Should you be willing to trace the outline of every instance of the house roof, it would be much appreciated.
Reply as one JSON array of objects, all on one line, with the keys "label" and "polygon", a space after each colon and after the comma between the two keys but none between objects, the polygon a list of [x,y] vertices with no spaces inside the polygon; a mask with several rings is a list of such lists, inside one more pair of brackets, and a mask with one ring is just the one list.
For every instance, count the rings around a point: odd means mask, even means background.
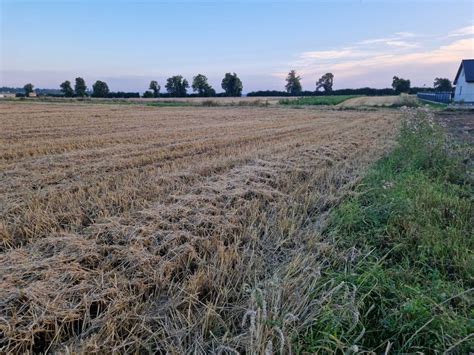
[{"label": "house roof", "polygon": [[466,82],[474,82],[474,59],[463,59],[461,63],[456,75],[454,82],[454,85],[456,85],[458,79],[461,72],[462,68],[464,68],[465,78],[466,78]]}]

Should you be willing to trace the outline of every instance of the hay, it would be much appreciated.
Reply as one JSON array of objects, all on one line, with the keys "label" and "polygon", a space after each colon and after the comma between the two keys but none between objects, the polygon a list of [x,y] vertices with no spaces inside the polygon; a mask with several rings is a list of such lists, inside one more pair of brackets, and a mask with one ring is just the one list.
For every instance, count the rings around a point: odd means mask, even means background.
[{"label": "hay", "polygon": [[[347,284],[319,284],[319,274],[328,264],[346,257],[335,252],[330,241],[322,239],[318,231],[328,210],[350,189],[366,166],[389,147],[397,116],[393,113],[321,112],[272,108],[190,108],[169,109],[93,107],[1,105],[7,119],[0,152],[3,177],[1,184],[3,206],[1,212],[3,251],[0,255],[0,312],[1,352],[133,352],[160,351],[175,353],[291,352],[291,337],[317,319],[321,307],[334,306],[347,300],[352,291]],[[319,297],[310,297],[317,288]]]}]

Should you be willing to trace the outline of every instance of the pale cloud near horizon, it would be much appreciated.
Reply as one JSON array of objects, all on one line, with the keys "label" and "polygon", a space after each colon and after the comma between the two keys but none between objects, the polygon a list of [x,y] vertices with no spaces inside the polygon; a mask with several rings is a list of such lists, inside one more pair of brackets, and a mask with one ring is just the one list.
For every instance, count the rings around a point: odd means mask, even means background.
[{"label": "pale cloud near horizon", "polygon": [[474,35],[474,25],[470,25],[470,26],[463,27],[451,32],[452,33],[448,34],[448,37],[458,37],[465,36]]},{"label": "pale cloud near horizon", "polygon": [[[315,51],[307,52],[303,52],[300,56],[300,61],[295,62],[297,66],[302,65],[306,63],[310,64],[314,60],[332,60],[344,58],[355,58],[367,56],[368,52],[362,50],[358,50],[353,47],[346,47],[339,50]],[[376,55],[376,52],[371,53]]]},{"label": "pale cloud near horizon", "polygon": [[[413,33],[407,32],[396,32],[393,36],[382,38],[377,38],[364,40],[356,43],[358,45],[367,45],[380,43],[384,43],[390,45],[390,43],[404,43],[408,44],[407,40],[414,37],[417,37],[417,35]],[[413,43],[409,44],[413,46]]]},{"label": "pale cloud near horizon", "polygon": [[[303,84],[308,83],[309,77],[313,81],[326,72],[333,72],[336,78],[346,83],[350,80],[356,86],[359,81],[363,87],[368,82],[376,86],[383,86],[389,76],[390,71],[395,75],[406,73],[410,73],[415,84],[432,80],[431,76],[439,72],[438,76],[446,76],[451,77],[451,73],[461,60],[474,57],[474,26],[466,26],[450,32],[447,36],[436,38],[419,35],[407,32],[399,32],[384,38],[376,38],[360,41],[348,46],[324,50],[308,51],[300,53],[295,60],[288,64],[303,77]],[[286,77],[287,73],[282,71],[272,74],[277,77],[282,78]],[[384,76],[380,82],[375,78]]]},{"label": "pale cloud near horizon", "polygon": [[411,32],[396,32],[395,35],[403,37],[414,37],[417,35]]}]

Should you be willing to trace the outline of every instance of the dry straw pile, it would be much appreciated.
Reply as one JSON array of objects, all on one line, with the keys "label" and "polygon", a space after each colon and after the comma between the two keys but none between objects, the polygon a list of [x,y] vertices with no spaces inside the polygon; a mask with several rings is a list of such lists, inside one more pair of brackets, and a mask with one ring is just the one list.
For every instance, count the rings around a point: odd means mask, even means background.
[{"label": "dry straw pile", "polygon": [[328,240],[323,240],[318,231],[326,213],[353,184],[365,167],[388,148],[397,120],[396,112],[349,112],[233,107],[209,108],[200,107],[162,108],[106,105],[2,104],[0,108],[2,129],[0,133],[0,352],[105,352],[166,351],[172,353],[290,352],[292,336],[311,325],[323,307],[337,307],[339,302],[350,302],[353,290],[343,284],[320,284],[318,277],[323,268],[352,254],[337,254]]}]

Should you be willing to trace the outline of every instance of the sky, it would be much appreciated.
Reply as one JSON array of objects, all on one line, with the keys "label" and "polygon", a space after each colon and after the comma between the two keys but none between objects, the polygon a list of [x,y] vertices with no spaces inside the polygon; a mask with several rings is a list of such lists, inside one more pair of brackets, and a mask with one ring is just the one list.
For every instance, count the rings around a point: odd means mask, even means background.
[{"label": "sky", "polygon": [[58,88],[61,82],[82,76],[90,88],[95,80],[105,80],[112,91],[145,91],[151,79],[157,80],[163,88],[167,77],[179,74],[191,81],[197,73],[205,74],[219,93],[222,78],[226,72],[236,72],[242,80],[245,92],[257,90],[283,90],[287,73],[294,68],[301,77],[304,90],[314,90],[317,79],[326,72],[334,73],[334,88],[390,87],[393,75],[410,79],[413,86],[432,86],[435,77],[446,77],[453,80],[461,59],[474,58],[474,1],[400,0],[352,0],[312,1],[294,0],[188,1],[74,0],[27,1],[21,0],[0,0],[0,86],[19,87],[30,81],[38,88]]}]

